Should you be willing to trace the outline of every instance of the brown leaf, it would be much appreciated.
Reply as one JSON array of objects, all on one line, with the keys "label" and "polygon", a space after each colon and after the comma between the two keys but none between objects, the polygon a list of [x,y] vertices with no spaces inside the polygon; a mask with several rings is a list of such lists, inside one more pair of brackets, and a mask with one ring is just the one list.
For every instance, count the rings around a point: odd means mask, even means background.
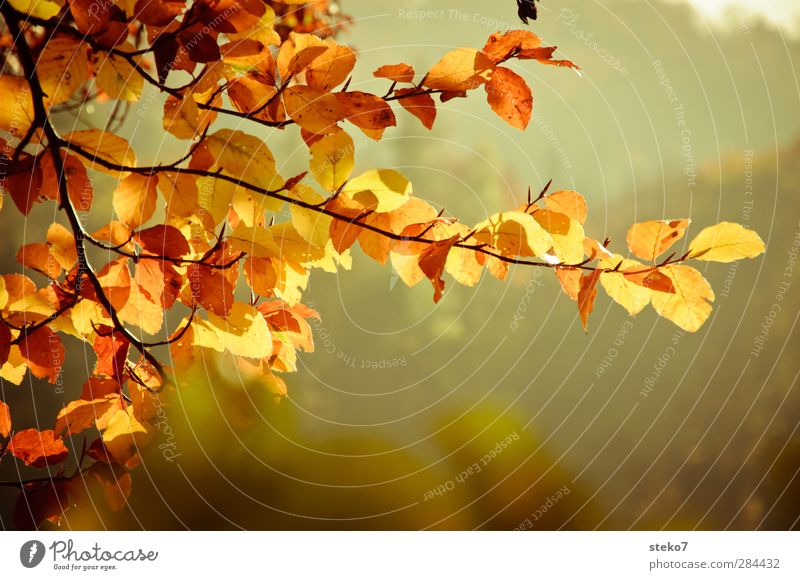
[{"label": "brown leaf", "polygon": [[435,101],[431,95],[427,93],[417,94],[418,90],[413,88],[397,89],[394,94],[400,97],[398,101],[404,109],[418,118],[427,129],[432,129],[437,113]]},{"label": "brown leaf", "polygon": [[597,284],[600,278],[601,270],[595,270],[590,273],[582,276],[580,282],[580,289],[578,295],[578,307],[584,331],[588,333],[588,320],[589,316],[593,310],[594,302],[597,295]]},{"label": "brown leaf", "polygon": [[434,288],[434,302],[438,302],[441,299],[445,285],[442,275],[444,271],[448,256],[453,246],[460,240],[460,235],[457,234],[446,240],[438,241],[429,245],[420,253],[419,260],[419,267],[430,280]]}]

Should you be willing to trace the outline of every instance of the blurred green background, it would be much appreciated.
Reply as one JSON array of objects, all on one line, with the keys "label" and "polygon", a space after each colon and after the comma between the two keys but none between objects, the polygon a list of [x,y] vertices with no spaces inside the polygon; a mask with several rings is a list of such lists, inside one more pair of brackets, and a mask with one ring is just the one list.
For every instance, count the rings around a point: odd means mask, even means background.
[{"label": "blurred green background", "polygon": [[[648,219],[691,217],[691,233],[724,219],[747,224],[767,242],[767,255],[737,265],[712,264],[704,271],[718,293],[713,315],[697,334],[685,334],[649,309],[632,319],[601,292],[587,334],[551,272],[516,269],[504,283],[485,276],[474,290],[449,282],[443,301],[434,306],[428,283],[409,289],[391,272],[354,251],[354,271],[314,275],[306,299],[323,317],[314,324],[317,352],[300,356],[300,372],[286,376],[290,396],[276,406],[262,387],[240,378],[227,360],[211,360],[172,399],[167,415],[174,438],[175,461],[166,461],[157,439],[135,472],[129,508],[113,514],[100,501],[67,512],[63,525],[74,528],[259,529],[661,529],[787,529],[800,527],[800,395],[797,388],[800,271],[785,277],[793,240],[800,234],[800,88],[795,61],[800,52],[791,21],[781,29],[738,8],[713,22],[684,2],[544,0],[533,30],[583,68],[584,75],[528,62],[512,65],[534,88],[534,118],[524,134],[505,125],[493,114],[480,93],[442,105],[432,133],[398,109],[398,124],[377,144],[355,132],[358,168],[395,167],[413,179],[416,193],[469,223],[522,202],[529,184],[535,191],[553,177],[555,189],[578,189],[591,205],[587,233],[622,250],[628,225]],[[513,1],[443,0],[380,2],[348,0],[341,6],[355,21],[340,39],[361,52],[351,87],[383,93],[387,84],[370,78],[377,66],[404,61],[423,72],[451,47],[481,46],[493,31],[520,26]],[[55,396],[47,384],[3,385],[3,398],[20,408],[35,402],[44,425],[79,390],[92,356],[74,345],[66,369],[67,394]],[[176,157],[182,145],[162,133],[158,106],[147,115],[131,114],[123,130],[143,161]],[[5,240],[4,271],[15,270],[14,251],[52,218],[52,207],[22,222],[10,206],[0,214]],[[305,169],[308,151],[294,134],[241,126],[267,140],[287,177]],[[790,283],[763,350],[753,355],[753,344],[784,280]],[[64,128],[103,120],[103,107],[63,121]],[[2,488],[0,520],[8,528],[15,491]],[[16,477],[16,465],[3,461],[1,479]],[[97,225],[109,220],[98,204]],[[95,199],[110,201],[100,186]]]}]

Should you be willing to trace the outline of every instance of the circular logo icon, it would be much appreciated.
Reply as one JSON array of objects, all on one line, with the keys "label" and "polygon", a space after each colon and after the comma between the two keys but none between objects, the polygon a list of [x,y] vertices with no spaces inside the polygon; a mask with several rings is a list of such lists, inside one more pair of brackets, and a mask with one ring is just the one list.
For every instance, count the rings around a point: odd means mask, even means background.
[{"label": "circular logo icon", "polygon": [[20,560],[23,566],[27,568],[34,568],[42,562],[46,552],[45,545],[41,542],[37,540],[30,540],[23,544],[20,550]]}]

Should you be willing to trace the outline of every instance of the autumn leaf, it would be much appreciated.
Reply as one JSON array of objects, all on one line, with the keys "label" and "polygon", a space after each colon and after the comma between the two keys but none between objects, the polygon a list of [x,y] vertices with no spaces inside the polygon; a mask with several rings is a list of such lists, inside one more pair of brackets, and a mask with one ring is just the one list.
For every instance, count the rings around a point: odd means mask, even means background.
[{"label": "autumn leaf", "polygon": [[434,302],[438,302],[442,296],[445,284],[442,278],[448,256],[455,243],[459,242],[460,236],[455,235],[448,239],[435,242],[429,245],[421,253],[419,259],[419,266],[423,273],[430,279],[434,289]]},{"label": "autumn leaf", "polygon": [[601,270],[595,270],[590,273],[581,276],[577,302],[580,316],[584,331],[588,333],[588,322],[589,316],[593,310],[595,300],[597,293],[597,284],[601,274]]},{"label": "autumn leaf", "polygon": [[117,464],[124,465],[132,458],[149,442],[153,435],[153,428],[148,425],[137,420],[133,413],[133,407],[128,405],[128,409],[117,410],[108,420],[107,426],[102,435],[102,441],[105,448]]},{"label": "autumn leaf", "polygon": [[27,363],[28,367],[33,375],[39,378],[46,378],[51,384],[55,384],[64,360],[65,351],[60,337],[48,327],[41,327],[33,331],[26,333],[20,344],[20,353]]},{"label": "autumn leaf", "polygon": [[136,228],[150,219],[155,211],[158,196],[157,187],[157,180],[153,177],[136,174],[131,174],[119,182],[113,194],[112,201],[115,212],[122,223],[132,228]]},{"label": "autumn leaf", "polygon": [[683,265],[671,265],[661,269],[672,281],[674,288],[674,293],[665,293],[657,292],[652,294],[651,302],[655,310],[662,316],[670,320],[683,329],[689,332],[696,332],[711,314],[712,306],[715,296],[710,285],[700,272],[691,267]]},{"label": "autumn leaf", "polygon": [[257,359],[267,357],[272,353],[272,347],[269,330],[265,320],[254,307],[240,302],[235,302],[232,306],[229,314],[223,318],[208,311],[206,320],[196,318],[192,323],[195,345],[221,352],[228,351],[238,356]]},{"label": "autumn leaf", "polygon": [[395,82],[402,83],[408,83],[413,82],[415,72],[413,67],[404,63],[393,65],[384,65],[378,68],[373,74],[376,78],[386,78]]},{"label": "autumn leaf", "polygon": [[703,261],[730,262],[745,258],[753,258],[765,252],[765,245],[757,233],[738,224],[729,222],[722,222],[716,225],[706,228],[699,233],[691,242],[689,248],[691,258]]},{"label": "autumn leaf", "polygon": [[487,93],[487,99],[495,113],[513,127],[524,130],[527,126],[531,116],[533,101],[531,91],[524,79],[506,67],[496,67],[492,73],[490,79],[484,86]]},{"label": "autumn leaf", "polygon": [[577,192],[570,190],[563,190],[554,192],[546,196],[544,200],[547,208],[553,211],[561,213],[578,222],[583,225],[586,220],[588,209],[585,199]]},{"label": "autumn leaf", "polygon": [[8,445],[9,452],[29,466],[37,468],[45,468],[62,462],[68,456],[69,452],[61,438],[56,436],[53,430],[39,431],[35,429],[28,429],[15,433]]},{"label": "autumn leaf", "polygon": [[437,113],[435,101],[431,95],[427,93],[420,93],[415,89],[410,88],[406,89],[397,89],[395,93],[401,106],[407,111],[419,119],[425,128],[432,129]]},{"label": "autumn leaf", "polygon": [[104,428],[109,415],[113,415],[122,408],[121,399],[118,394],[110,394],[101,398],[90,400],[81,399],[72,401],[59,412],[57,417],[54,432],[60,435],[66,431],[66,435],[73,435],[89,428],[97,422],[99,428]]},{"label": "autumn leaf", "polygon": [[364,208],[373,209],[377,212],[391,212],[406,203],[412,192],[412,184],[407,178],[395,170],[387,169],[380,170],[369,170],[348,181],[342,189],[342,194],[362,204]]},{"label": "autumn leaf", "polygon": [[352,139],[345,131],[341,130],[317,140],[310,148],[311,156],[310,168],[312,173],[322,187],[331,192],[338,190],[349,178],[355,165],[354,154],[355,147]]},{"label": "autumn leaf", "polygon": [[511,256],[528,257],[540,256],[548,251],[552,245],[552,238],[532,216],[526,213],[518,211],[497,213],[475,226],[474,239],[495,248],[505,255]]},{"label": "autumn leaf", "polygon": [[476,88],[487,81],[490,73],[495,66],[484,53],[475,49],[461,48],[449,52],[437,63],[432,67],[426,76],[423,85],[434,90],[455,91],[470,90]]},{"label": "autumn leaf", "polygon": [[685,231],[689,224],[689,220],[655,220],[634,224],[629,230],[626,238],[628,246],[632,253],[643,259],[653,261],[665,252],[678,240],[683,237]]},{"label": "autumn leaf", "polygon": [[299,126],[312,133],[325,134],[335,132],[338,122],[346,116],[336,95],[306,86],[293,86],[284,90],[283,97],[287,113]]},{"label": "autumn leaf", "polygon": [[0,400],[0,437],[6,438],[11,432],[12,425],[10,411],[9,406],[4,402]]}]

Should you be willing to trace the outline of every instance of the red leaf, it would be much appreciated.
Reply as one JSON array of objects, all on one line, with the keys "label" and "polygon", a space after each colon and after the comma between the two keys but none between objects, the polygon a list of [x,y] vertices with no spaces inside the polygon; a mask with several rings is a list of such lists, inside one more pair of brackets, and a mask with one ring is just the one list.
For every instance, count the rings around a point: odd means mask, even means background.
[{"label": "red leaf", "polygon": [[98,335],[95,337],[93,345],[97,358],[97,362],[94,369],[94,375],[104,375],[115,379],[118,383],[122,382],[129,347],[130,343],[121,332],[111,332],[111,328],[104,326],[98,327]]},{"label": "red leaf", "polygon": [[33,375],[39,378],[47,378],[51,384],[55,383],[64,359],[65,350],[59,336],[47,327],[42,327],[26,335],[19,345],[21,353]]},{"label": "red leaf", "polygon": [[136,234],[137,242],[148,252],[154,255],[163,256],[171,258],[180,258],[189,253],[190,249],[188,242],[181,232],[173,226],[167,225],[158,225],[141,231]]},{"label": "red leaf", "polygon": [[10,351],[12,337],[10,329],[4,321],[0,319],[0,367],[7,362]]},{"label": "red leaf", "polygon": [[56,436],[53,430],[38,431],[34,429],[28,429],[16,433],[10,442],[8,448],[9,452],[29,466],[37,468],[42,468],[62,462],[67,457],[69,452],[61,438]]}]

